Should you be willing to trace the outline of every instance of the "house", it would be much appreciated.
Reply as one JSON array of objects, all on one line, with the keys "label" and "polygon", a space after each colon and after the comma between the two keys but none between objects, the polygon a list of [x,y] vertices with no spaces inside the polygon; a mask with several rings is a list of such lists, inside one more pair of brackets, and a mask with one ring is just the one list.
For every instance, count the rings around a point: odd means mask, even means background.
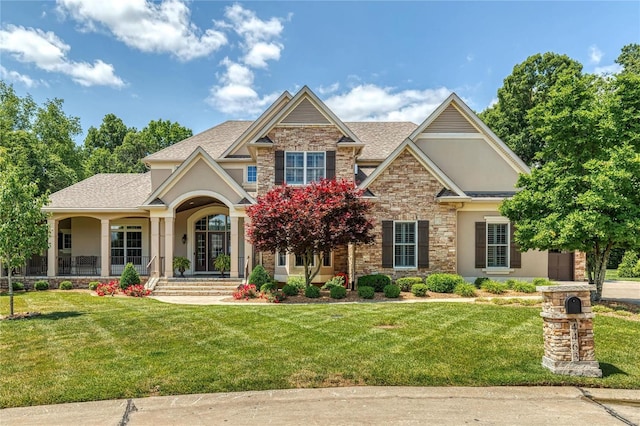
[{"label": "house", "polygon": [[98,174],[51,195],[51,203],[46,207],[52,232],[48,254],[33,267],[50,277],[68,276],[118,276],[126,263],[132,262],[142,275],[173,277],[172,259],[176,256],[188,257],[192,265],[185,275],[214,275],[213,261],[218,254],[227,253],[231,258],[230,277],[244,277],[255,264],[262,263],[279,281],[302,273],[301,260],[288,253],[256,253],[245,238],[246,208],[276,184],[302,185],[319,177],[354,179],[372,202],[376,239],[374,245],[339,248],[324,259],[316,281],[325,281],[338,272],[354,272],[358,275],[380,272],[396,277],[441,272],[457,273],[471,280],[478,276],[583,279],[585,258],[568,254],[533,251],[520,253],[513,241],[513,226],[497,212],[501,200],[514,194],[518,173],[529,173],[528,167],[453,93],[419,125],[408,122],[343,122],[306,86],[295,95],[284,92],[256,121],[228,121],[144,158],[150,171],[142,174]]}]

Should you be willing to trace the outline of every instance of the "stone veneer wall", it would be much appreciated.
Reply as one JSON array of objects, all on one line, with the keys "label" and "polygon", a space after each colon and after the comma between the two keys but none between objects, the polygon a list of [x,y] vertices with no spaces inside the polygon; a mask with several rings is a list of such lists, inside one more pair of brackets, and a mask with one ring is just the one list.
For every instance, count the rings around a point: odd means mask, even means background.
[{"label": "stone veneer wall", "polygon": [[[377,220],[373,232],[376,237],[373,245],[356,247],[356,274],[361,275],[373,273],[381,273],[388,274],[395,278],[405,276],[424,276],[428,273],[439,272],[456,273],[457,255],[456,250],[457,217],[455,207],[437,203],[436,196],[443,187],[418,161],[410,152],[405,151],[368,187],[377,198],[373,203],[372,216]],[[429,267],[409,270],[382,268],[382,220],[403,220],[407,221],[422,220],[429,220]]]},{"label": "stone veneer wall", "polygon": [[574,252],[574,281],[584,281],[586,278],[586,253],[578,251]]},{"label": "stone veneer wall", "polygon": [[[295,126],[277,126],[268,133],[268,137],[273,141],[273,147],[261,147],[257,149],[257,171],[258,175],[257,196],[263,195],[274,186],[275,176],[275,169],[274,158],[276,150],[297,151],[323,151],[336,150],[336,178],[353,179],[354,175],[355,160],[353,148],[348,146],[337,146],[337,142],[344,136],[336,126],[330,125],[328,126],[309,126],[305,127]],[[334,271],[347,271],[347,249],[334,252]],[[271,253],[262,253],[263,266],[273,276],[275,269],[275,256]]]},{"label": "stone veneer wall", "polygon": [[[71,281],[74,289],[88,289],[88,283],[95,281],[103,283],[113,280],[119,280],[120,277],[101,277],[97,276],[85,277],[75,277],[71,276],[67,277],[57,277],[53,278],[49,277],[16,277],[12,277],[12,282],[22,282],[27,290],[33,290],[34,283],[41,280],[49,282],[50,289],[55,289],[59,288],[60,283],[64,281]],[[0,277],[0,290],[4,291],[8,290],[8,277]],[[145,284],[149,277],[145,276],[141,276],[140,278],[142,286]]]}]

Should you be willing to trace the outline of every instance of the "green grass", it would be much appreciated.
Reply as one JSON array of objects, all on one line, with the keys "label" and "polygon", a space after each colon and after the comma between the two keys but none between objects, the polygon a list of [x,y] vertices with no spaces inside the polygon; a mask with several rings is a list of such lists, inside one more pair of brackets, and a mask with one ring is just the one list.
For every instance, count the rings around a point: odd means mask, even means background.
[{"label": "green grass", "polygon": [[617,275],[617,269],[607,269],[605,277],[605,280],[614,280],[629,281],[633,281],[640,282],[640,277],[633,277],[631,278],[627,277],[623,278],[619,278]]},{"label": "green grass", "polygon": [[[538,308],[448,303],[393,304],[389,303],[354,304],[197,306],[171,305],[149,299],[98,297],[86,293],[48,291],[17,294],[16,312],[37,311],[43,315],[31,319],[0,322],[0,407],[6,407],[159,395],[346,385],[478,386],[509,385],[573,385],[627,388],[640,388],[640,365],[637,361],[637,343],[640,339],[640,322],[597,315],[595,323],[596,353],[605,374],[603,380],[553,375],[539,365],[543,354],[542,323]],[[8,296],[0,298],[0,314],[8,314]]]}]

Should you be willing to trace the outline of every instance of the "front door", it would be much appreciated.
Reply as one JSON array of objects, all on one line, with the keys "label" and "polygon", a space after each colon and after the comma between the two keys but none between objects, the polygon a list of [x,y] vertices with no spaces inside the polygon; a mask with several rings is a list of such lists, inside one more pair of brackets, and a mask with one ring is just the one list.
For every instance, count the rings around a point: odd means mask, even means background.
[{"label": "front door", "polygon": [[567,281],[573,281],[574,277],[573,273],[574,265],[574,252],[563,252],[550,250],[548,256],[548,275],[550,280]]},{"label": "front door", "polygon": [[202,218],[196,222],[195,239],[195,272],[211,272],[215,271],[214,263],[217,256],[221,254],[230,254],[230,223],[229,216],[223,215],[210,215]]}]

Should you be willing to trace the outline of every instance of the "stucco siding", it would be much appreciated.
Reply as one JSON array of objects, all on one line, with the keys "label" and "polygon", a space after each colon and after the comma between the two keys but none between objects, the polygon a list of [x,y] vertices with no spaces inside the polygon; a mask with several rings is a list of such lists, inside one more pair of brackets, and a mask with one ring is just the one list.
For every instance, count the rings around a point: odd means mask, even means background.
[{"label": "stucco siding", "polygon": [[202,159],[199,159],[169,191],[160,198],[168,205],[181,195],[194,191],[202,190],[209,191],[213,191],[225,197],[232,203],[240,202],[240,198],[234,190]]},{"label": "stucco siding", "polygon": [[521,264],[522,268],[516,268],[508,274],[492,275],[488,274],[480,268],[475,268],[475,222],[481,222],[485,221],[485,216],[500,216],[499,211],[480,211],[468,212],[462,211],[458,212],[458,239],[457,243],[458,269],[458,273],[466,278],[474,278],[480,276],[489,276],[496,279],[504,279],[516,277],[524,278],[547,277],[548,271],[548,255],[546,251],[530,251],[522,253]]},{"label": "stucco siding", "polygon": [[171,175],[172,171],[171,169],[159,168],[152,168],[150,172],[151,175],[152,191],[154,191]]},{"label": "stucco siding", "polygon": [[464,191],[512,191],[517,180],[518,174],[485,140],[480,138],[442,139],[418,139],[416,145],[449,177]]},{"label": "stucco siding", "polygon": [[71,256],[100,256],[100,240],[101,224],[99,220],[87,217],[75,217],[70,219],[71,223],[72,242],[71,247]]}]

